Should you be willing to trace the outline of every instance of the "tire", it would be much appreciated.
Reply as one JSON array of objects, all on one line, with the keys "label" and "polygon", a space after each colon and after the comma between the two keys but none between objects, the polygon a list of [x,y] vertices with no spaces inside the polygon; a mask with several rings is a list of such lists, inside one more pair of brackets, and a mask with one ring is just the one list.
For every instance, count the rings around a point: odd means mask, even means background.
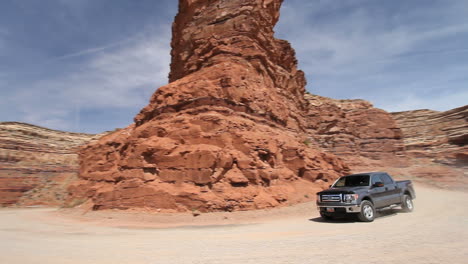
[{"label": "tire", "polygon": [[374,221],[376,214],[375,208],[371,202],[367,200],[365,200],[361,202],[361,209],[360,213],[357,214],[358,219],[363,222],[370,222]]},{"label": "tire", "polygon": [[320,217],[321,215],[322,219],[327,220],[333,220],[333,217],[330,215],[328,215],[322,212],[320,212]]},{"label": "tire", "polygon": [[403,197],[403,201],[401,205],[403,213],[404,212],[412,212],[414,209],[414,204],[413,204],[411,196],[407,195],[404,195]]}]

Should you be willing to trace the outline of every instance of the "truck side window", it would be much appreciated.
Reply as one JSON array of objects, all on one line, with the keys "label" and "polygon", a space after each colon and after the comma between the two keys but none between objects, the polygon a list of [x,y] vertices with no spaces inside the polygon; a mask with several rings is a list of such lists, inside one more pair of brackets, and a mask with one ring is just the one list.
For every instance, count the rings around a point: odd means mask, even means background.
[{"label": "truck side window", "polygon": [[393,182],[390,177],[386,174],[381,174],[380,176],[383,181],[384,184],[392,184]]},{"label": "truck side window", "polygon": [[373,185],[378,182],[382,182],[383,184],[383,182],[379,176],[380,175],[374,175],[372,176],[372,180],[371,184]]}]

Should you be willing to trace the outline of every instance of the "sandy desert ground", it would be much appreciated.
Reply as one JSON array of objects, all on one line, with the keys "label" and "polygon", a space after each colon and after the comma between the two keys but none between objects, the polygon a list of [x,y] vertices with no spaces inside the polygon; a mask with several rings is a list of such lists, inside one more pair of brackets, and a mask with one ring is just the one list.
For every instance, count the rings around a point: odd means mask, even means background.
[{"label": "sandy desert ground", "polygon": [[75,210],[59,210],[50,208],[22,209],[0,209],[0,263],[42,263],[114,263],[198,263],[202,264],[229,263],[334,263],[468,263],[468,193],[438,189],[416,185],[418,197],[415,201],[416,210],[412,213],[401,213],[397,210],[385,212],[372,223],[364,223],[347,220],[328,222],[321,221],[312,202],[291,207],[266,211],[206,214],[194,217],[189,214],[165,215],[139,213],[91,212],[84,214]]}]

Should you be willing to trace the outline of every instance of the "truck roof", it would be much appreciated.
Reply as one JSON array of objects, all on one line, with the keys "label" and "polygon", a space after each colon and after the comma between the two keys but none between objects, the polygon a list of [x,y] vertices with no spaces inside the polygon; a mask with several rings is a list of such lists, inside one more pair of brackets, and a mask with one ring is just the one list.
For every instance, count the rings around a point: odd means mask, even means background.
[{"label": "truck roof", "polygon": [[348,176],[363,175],[368,175],[372,176],[372,175],[385,173],[387,172],[361,172],[363,173],[358,173],[347,175],[344,176]]}]

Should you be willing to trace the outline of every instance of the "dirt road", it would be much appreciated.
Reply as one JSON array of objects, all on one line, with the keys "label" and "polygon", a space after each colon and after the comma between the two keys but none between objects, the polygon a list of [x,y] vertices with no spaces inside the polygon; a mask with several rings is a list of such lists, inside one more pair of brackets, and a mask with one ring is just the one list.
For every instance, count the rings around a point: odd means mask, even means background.
[{"label": "dirt road", "polygon": [[[51,209],[0,209],[0,263],[12,264],[17,263],[58,263],[62,264],[75,263],[110,263],[114,264],[127,263],[198,263],[202,264],[227,263],[257,264],[268,263],[412,263],[468,263],[468,194],[464,193],[416,186],[418,197],[415,201],[416,210],[412,213],[389,212],[378,218],[372,223],[364,223],[349,221],[321,222],[313,204],[304,204],[292,209],[282,209],[261,214],[256,218],[256,213],[240,214],[234,213],[228,220],[226,215],[203,215],[193,224],[208,223],[238,223],[222,226],[218,225],[166,228],[135,227],[134,222],[109,216],[114,222],[98,221],[95,216],[104,217],[102,213],[87,219],[74,220],[68,217],[60,217]],[[142,220],[147,223],[156,220],[150,217]],[[239,224],[245,222],[259,222],[255,224]],[[227,221],[217,220],[220,216]],[[268,214],[272,215],[271,219],[267,218]],[[174,221],[181,220],[176,217]]]}]

